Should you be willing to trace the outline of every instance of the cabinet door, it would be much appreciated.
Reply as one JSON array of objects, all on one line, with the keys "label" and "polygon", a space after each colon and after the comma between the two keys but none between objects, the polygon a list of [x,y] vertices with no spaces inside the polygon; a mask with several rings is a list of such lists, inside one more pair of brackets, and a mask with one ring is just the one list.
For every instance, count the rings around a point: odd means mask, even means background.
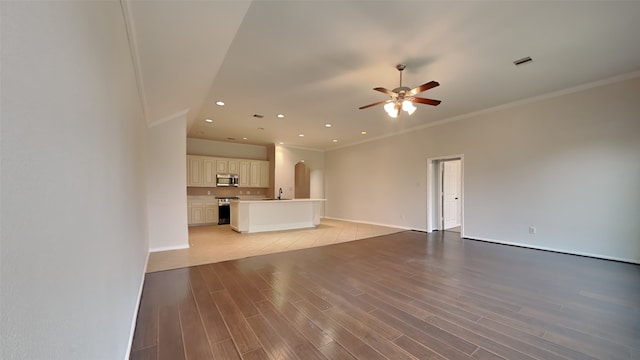
[{"label": "cabinet door", "polygon": [[260,185],[260,176],[261,162],[259,161],[251,161],[250,166],[250,182],[249,186],[252,187],[259,187]]},{"label": "cabinet door", "polygon": [[228,166],[228,160],[224,159],[216,159],[216,169],[217,173],[223,173],[225,174],[229,173]]},{"label": "cabinet door", "polygon": [[201,224],[205,222],[205,208],[203,203],[199,202],[192,202],[191,211],[191,224]]},{"label": "cabinet door", "polygon": [[239,174],[239,161],[235,159],[229,159],[228,162],[228,172],[231,174]]},{"label": "cabinet door", "polygon": [[208,223],[217,223],[218,221],[218,207],[217,203],[215,204],[207,204],[205,207],[205,222]]},{"label": "cabinet door", "polygon": [[203,178],[202,185],[206,187],[216,187],[216,160],[212,158],[204,158],[202,161],[202,168]]},{"label": "cabinet door", "polygon": [[187,186],[203,186],[203,159],[200,157],[187,155]]},{"label": "cabinet door", "polygon": [[268,188],[269,186],[269,162],[267,161],[262,161],[260,165],[260,175],[259,186],[261,187]]},{"label": "cabinet door", "polygon": [[238,173],[239,179],[238,178],[239,187],[249,187],[250,183],[250,178],[251,162],[247,160],[239,160],[238,165],[239,169]]}]

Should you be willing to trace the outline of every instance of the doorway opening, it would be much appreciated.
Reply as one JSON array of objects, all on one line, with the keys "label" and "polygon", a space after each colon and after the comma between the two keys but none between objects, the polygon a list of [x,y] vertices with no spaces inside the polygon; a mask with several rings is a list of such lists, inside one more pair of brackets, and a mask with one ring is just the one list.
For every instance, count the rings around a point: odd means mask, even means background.
[{"label": "doorway opening", "polygon": [[435,158],[428,158],[427,163],[427,231],[430,232],[439,230],[458,231],[464,238],[464,166],[463,155],[453,155]]},{"label": "doorway opening", "polygon": [[294,197],[297,199],[310,199],[310,170],[303,161],[296,163],[294,171],[295,172],[294,193]]}]

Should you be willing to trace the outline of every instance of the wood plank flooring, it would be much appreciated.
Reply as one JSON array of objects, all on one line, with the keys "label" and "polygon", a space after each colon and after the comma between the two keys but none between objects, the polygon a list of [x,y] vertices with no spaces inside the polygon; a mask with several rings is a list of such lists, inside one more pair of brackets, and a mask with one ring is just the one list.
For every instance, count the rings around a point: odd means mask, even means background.
[{"label": "wood plank flooring", "polygon": [[461,239],[458,234],[450,232],[425,233],[407,231],[399,233],[339,244],[190,267],[147,274],[132,347],[131,359],[401,359],[640,359],[640,266],[636,265]]}]

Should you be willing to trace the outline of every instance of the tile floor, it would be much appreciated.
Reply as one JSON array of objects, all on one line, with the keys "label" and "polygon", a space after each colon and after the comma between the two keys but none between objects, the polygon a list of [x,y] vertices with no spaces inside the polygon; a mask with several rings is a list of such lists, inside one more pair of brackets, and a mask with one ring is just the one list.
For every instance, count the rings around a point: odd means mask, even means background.
[{"label": "tile floor", "polygon": [[184,249],[150,253],[146,272],[153,272],[223,261],[279,252],[346,242],[404,231],[404,229],[330,219],[322,219],[318,228],[246,234],[241,234],[232,230],[229,225],[189,227],[189,240],[190,248]]}]

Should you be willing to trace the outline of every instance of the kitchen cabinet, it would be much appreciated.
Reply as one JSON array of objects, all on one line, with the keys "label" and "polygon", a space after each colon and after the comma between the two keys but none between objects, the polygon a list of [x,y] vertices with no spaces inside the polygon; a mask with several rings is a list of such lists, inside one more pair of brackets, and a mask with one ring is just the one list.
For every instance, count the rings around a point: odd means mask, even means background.
[{"label": "kitchen cabinet", "polygon": [[187,186],[203,186],[203,176],[202,172],[203,168],[203,158],[198,156],[187,155]]},{"label": "kitchen cabinet", "polygon": [[270,187],[269,186],[269,162],[267,161],[261,161],[260,170],[260,176],[259,187],[266,188]]},{"label": "kitchen cabinet", "polygon": [[204,202],[195,201],[191,203],[192,204],[188,207],[189,209],[189,220],[188,224],[190,225],[195,224],[202,224],[205,222],[204,209]]},{"label": "kitchen cabinet", "polygon": [[187,155],[187,186],[206,187],[216,187],[216,163],[215,158],[213,158],[202,156]]},{"label": "kitchen cabinet", "polygon": [[213,196],[188,196],[188,225],[210,225],[218,223],[218,202]]},{"label": "kitchen cabinet", "polygon": [[207,156],[191,155],[187,155],[187,186],[192,187],[216,187],[216,174],[229,174],[238,175],[238,183],[239,187],[246,187],[269,188],[269,175],[270,165],[269,161],[259,160],[220,158]]},{"label": "kitchen cabinet", "polygon": [[228,159],[215,159],[216,165],[216,172],[222,174],[227,174],[229,173],[228,166]]},{"label": "kitchen cabinet", "polygon": [[204,208],[205,214],[205,223],[210,224],[217,224],[218,222],[218,205],[217,200],[214,204],[210,203],[206,203]]},{"label": "kitchen cabinet", "polygon": [[262,187],[264,188],[269,187],[269,161],[253,160],[250,163],[250,187]]},{"label": "kitchen cabinet", "polygon": [[216,171],[217,161],[213,158],[204,157],[202,162],[203,164],[203,168],[202,172],[203,176],[202,186],[207,187],[215,187],[217,181],[216,176],[217,172]]},{"label": "kitchen cabinet", "polygon": [[229,159],[228,162],[228,173],[236,175],[239,174],[239,160],[235,159]]},{"label": "kitchen cabinet", "polygon": [[216,172],[219,174],[234,174],[234,175],[238,174],[239,168],[238,170],[239,163],[239,159],[235,159],[215,158],[216,166]]},{"label": "kitchen cabinet", "polygon": [[250,182],[249,186],[252,187],[259,187],[260,183],[260,172],[261,166],[259,161],[251,161],[250,164]]},{"label": "kitchen cabinet", "polygon": [[238,163],[239,170],[238,173],[238,183],[239,187],[249,187],[250,185],[250,177],[251,165],[251,161],[247,160],[239,160]]}]

